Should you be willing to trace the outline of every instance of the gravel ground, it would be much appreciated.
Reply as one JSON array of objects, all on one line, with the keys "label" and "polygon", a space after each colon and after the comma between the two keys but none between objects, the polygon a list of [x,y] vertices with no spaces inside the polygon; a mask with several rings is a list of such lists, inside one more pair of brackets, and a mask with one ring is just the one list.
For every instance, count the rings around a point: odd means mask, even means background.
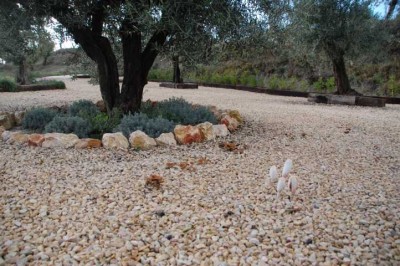
[{"label": "gravel ground", "polygon": [[[145,89],[145,97],[156,101],[178,95],[198,104],[211,104],[223,109],[238,109],[247,120],[244,128],[228,138],[247,147],[241,155],[219,149],[217,142],[144,151],[114,152],[103,149],[93,150],[66,150],[20,147],[0,143],[0,233],[0,264],[74,265],[79,264],[102,265],[263,265],[400,265],[400,135],[400,106],[388,105],[384,109],[310,104],[303,98],[282,97],[230,90],[202,87],[198,90],[178,90],[162,88],[151,82]],[[83,98],[100,100],[99,89],[82,81],[67,81],[68,90],[15,93],[1,93],[0,98],[0,110],[13,110],[40,105],[55,105]],[[275,190],[266,180],[269,166],[276,164],[279,171],[287,157],[294,161],[293,173],[300,181],[300,188],[291,202],[286,191],[278,201]],[[145,178],[152,174],[162,175],[165,180],[160,190],[145,187]],[[168,162],[193,162],[190,169],[166,168]]]}]

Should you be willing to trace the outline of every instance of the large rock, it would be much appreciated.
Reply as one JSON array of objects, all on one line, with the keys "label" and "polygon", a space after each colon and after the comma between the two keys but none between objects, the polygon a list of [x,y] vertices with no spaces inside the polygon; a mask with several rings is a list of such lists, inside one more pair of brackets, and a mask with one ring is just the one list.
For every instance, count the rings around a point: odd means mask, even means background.
[{"label": "large rock", "polygon": [[1,137],[2,135],[2,140],[5,142],[9,139],[11,135],[11,131],[6,130],[2,132]]},{"label": "large rock", "polygon": [[10,136],[9,137],[6,142],[9,144],[15,144],[22,145],[27,143],[29,138],[29,135],[21,132],[11,132]]},{"label": "large rock", "polygon": [[202,135],[204,140],[208,141],[210,140],[214,140],[215,138],[215,136],[212,123],[208,122],[204,122],[204,123],[199,124],[195,127],[199,128],[200,131]]},{"label": "large rock", "polygon": [[25,111],[18,111],[14,113],[15,120],[15,124],[18,126],[20,126],[22,123],[22,121],[25,115]]},{"label": "large rock", "polygon": [[43,143],[45,140],[45,136],[42,134],[31,134],[30,136],[29,134],[28,145],[28,146],[39,147],[41,147]]},{"label": "large rock", "polygon": [[225,124],[229,130],[230,132],[237,130],[240,124],[239,123],[236,119],[232,117],[228,114],[224,114],[221,119],[221,124]]},{"label": "large rock", "polygon": [[79,140],[79,138],[74,134],[53,133],[48,133],[44,135],[45,139],[43,143],[42,142],[42,147],[49,148],[59,147],[66,148],[70,148],[74,147]]},{"label": "large rock", "polygon": [[177,142],[173,133],[171,132],[169,133],[162,133],[159,137],[155,139],[156,143],[161,146],[173,146],[177,145]]},{"label": "large rock", "polygon": [[7,130],[13,128],[15,124],[15,118],[14,113],[2,112],[0,112],[0,126],[2,126]]},{"label": "large rock", "polygon": [[116,132],[118,133],[107,133],[103,135],[102,139],[102,143],[105,148],[114,149],[120,149],[125,150],[129,148],[129,143],[127,139],[121,132]]},{"label": "large rock", "polygon": [[201,142],[203,141],[203,137],[201,133],[199,128],[190,125],[186,126],[181,125],[177,125],[174,129],[174,132],[175,138],[179,144],[188,144],[196,142]]},{"label": "large rock", "polygon": [[0,137],[3,133],[3,132],[7,131],[6,130],[3,126],[0,126]]},{"label": "large rock", "polygon": [[229,116],[236,119],[239,123],[240,124],[242,124],[244,121],[243,117],[241,115],[238,110],[230,110],[228,113]]},{"label": "large rock", "polygon": [[75,144],[75,148],[80,149],[87,149],[98,148],[102,147],[102,143],[101,140],[90,138],[83,138],[85,139],[80,139],[76,145]]},{"label": "large rock", "polygon": [[224,124],[220,124],[218,125],[213,125],[213,131],[216,137],[225,137],[229,135],[230,133],[226,125]]},{"label": "large rock", "polygon": [[156,146],[157,144],[155,140],[143,132],[139,130],[136,131],[131,133],[129,138],[129,142],[132,148],[143,150],[148,150]]}]

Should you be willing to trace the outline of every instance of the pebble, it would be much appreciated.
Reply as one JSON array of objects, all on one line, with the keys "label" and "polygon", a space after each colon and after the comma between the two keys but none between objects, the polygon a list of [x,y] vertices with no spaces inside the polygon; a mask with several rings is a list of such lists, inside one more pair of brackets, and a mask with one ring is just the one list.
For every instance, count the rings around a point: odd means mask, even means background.
[{"label": "pebble", "polygon": [[[398,192],[393,186],[399,171],[399,150],[400,106],[390,105],[381,109],[311,104],[306,99],[268,95],[201,87],[195,91],[158,89],[156,83],[149,83],[145,96],[157,101],[170,96],[182,96],[193,102],[216,105],[223,109],[237,108],[246,119],[246,124],[238,131],[223,139],[188,146],[158,147],[150,151],[112,151],[101,148],[89,150],[61,149],[44,149],[10,145],[0,141],[0,174],[2,181],[0,200],[2,210],[0,252],[0,264],[99,265],[346,265],[394,265],[398,260],[400,207],[398,203]],[[289,201],[287,188],[277,201],[275,187],[266,185],[269,167],[275,164],[280,171],[287,158],[294,160],[291,175],[298,177],[300,186],[294,198]],[[100,97],[100,92],[83,83],[78,91],[74,82],[66,80],[68,88],[61,99],[67,102],[73,97],[96,99]],[[163,176],[165,181],[158,190],[145,187],[145,178],[153,174]],[[217,145],[223,141],[235,141],[244,151],[240,154],[223,150]],[[35,106],[50,102],[49,96],[27,98]],[[190,170],[177,167],[167,169],[167,163],[183,163],[190,165]],[[21,97],[14,93],[1,108],[15,104],[14,97]],[[343,135],[344,128],[352,128],[351,134]],[[90,93],[91,97],[81,97],[83,92]],[[198,164],[200,158],[206,163]]]}]

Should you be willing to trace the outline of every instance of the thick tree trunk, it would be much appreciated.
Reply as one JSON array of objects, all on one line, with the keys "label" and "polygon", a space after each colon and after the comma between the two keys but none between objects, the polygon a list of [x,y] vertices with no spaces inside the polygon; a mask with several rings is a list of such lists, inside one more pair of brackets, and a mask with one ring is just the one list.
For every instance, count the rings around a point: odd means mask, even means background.
[{"label": "thick tree trunk", "polygon": [[143,95],[143,90],[146,83],[146,80],[143,74],[141,47],[141,33],[133,31],[134,25],[126,21],[122,26],[120,34],[122,42],[124,65],[124,77],[121,91],[120,106],[124,113],[132,112],[130,113],[138,112],[140,108]]},{"label": "thick tree trunk", "polygon": [[331,59],[333,66],[334,77],[337,90],[336,93],[340,95],[341,95],[352,93],[356,93],[351,88],[349,80],[347,74],[344,59],[344,51],[335,44],[336,43],[330,42],[326,42],[324,46],[325,50],[325,51],[330,59]]},{"label": "thick tree trunk", "polygon": [[172,58],[173,64],[173,82],[176,83],[182,83],[181,74],[179,64],[179,56],[173,56],[173,60]]},{"label": "thick tree trunk", "polygon": [[91,59],[97,63],[99,82],[101,94],[109,114],[113,108],[118,107],[120,94],[117,61],[109,41],[106,37],[100,36],[87,29],[73,28],[69,30],[73,35],[77,43],[79,43],[85,52]]},{"label": "thick tree trunk", "polygon": [[341,95],[346,94],[348,94],[351,90],[352,92],[349,80],[347,75],[346,70],[345,64],[343,56],[339,56],[341,57],[332,60],[333,65],[333,69],[336,86],[337,90],[337,94]]},{"label": "thick tree trunk", "polygon": [[19,60],[17,77],[16,79],[18,84],[23,85],[29,84],[28,83],[28,69],[27,62],[25,57],[24,57]]}]

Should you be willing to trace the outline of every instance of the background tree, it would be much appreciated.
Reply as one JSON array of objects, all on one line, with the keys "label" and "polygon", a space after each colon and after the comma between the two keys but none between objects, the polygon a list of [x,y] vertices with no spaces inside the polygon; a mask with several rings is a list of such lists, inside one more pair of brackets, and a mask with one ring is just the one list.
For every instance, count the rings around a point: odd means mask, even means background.
[{"label": "background tree", "polygon": [[314,52],[323,51],[329,58],[333,66],[333,71],[338,94],[344,94],[355,93],[351,88],[345,65],[345,55],[360,53],[370,46],[372,42],[376,39],[377,29],[375,25],[376,20],[373,16],[370,7],[371,1],[349,0],[302,0],[298,1],[294,1],[292,26],[297,45],[307,44],[308,52]]},{"label": "background tree", "polygon": [[12,62],[18,66],[18,71],[16,75],[16,81],[20,84],[25,84],[29,82],[28,77],[28,68],[29,64],[36,62],[39,57],[48,57],[53,49],[54,44],[53,44],[50,36],[44,28],[45,24],[45,20],[36,17],[14,1],[8,0],[4,0],[0,2],[0,57],[6,60]]},{"label": "background tree", "polygon": [[[205,21],[211,16],[219,16],[225,20],[226,9],[214,9],[212,0],[203,0],[197,1],[193,0],[183,1],[178,0],[164,1],[156,1],[138,0],[134,1],[112,0],[97,0],[89,1],[67,0],[62,1],[58,0],[23,0],[19,1],[26,9],[36,11],[37,15],[54,17],[64,26],[89,57],[97,64],[101,94],[109,112],[115,107],[119,107],[125,112],[135,112],[140,108],[144,86],[147,82],[147,77],[154,60],[169,37],[180,31],[189,30],[186,34],[190,34],[190,26]],[[118,62],[115,49],[118,45],[121,52],[123,64],[123,79],[121,89],[119,85]],[[238,1],[219,1],[225,2],[228,6]]]}]

